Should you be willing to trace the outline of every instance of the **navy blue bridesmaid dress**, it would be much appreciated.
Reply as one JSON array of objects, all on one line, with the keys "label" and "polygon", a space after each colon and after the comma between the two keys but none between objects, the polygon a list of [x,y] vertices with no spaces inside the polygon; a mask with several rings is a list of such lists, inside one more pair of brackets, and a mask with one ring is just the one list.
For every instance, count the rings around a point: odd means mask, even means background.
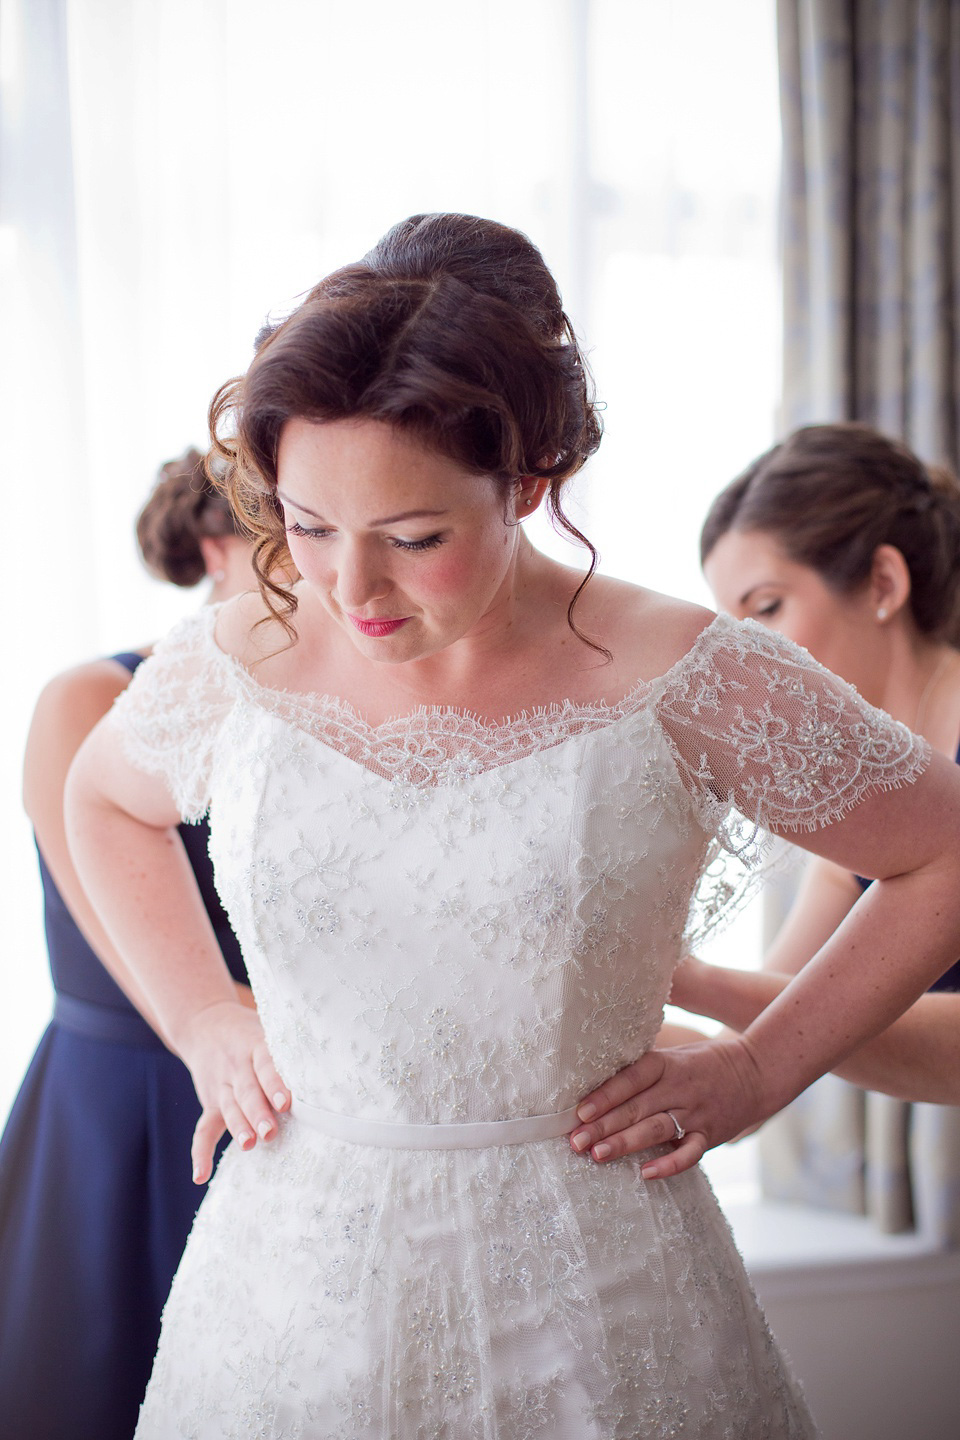
[{"label": "navy blue bridesmaid dress", "polygon": [[[203,1190],[191,1180],[190,1142],[200,1111],[187,1068],[167,1050],[118,987],[82,937],[40,856],[46,934],[55,995],[53,1016],[28,1069],[0,1143],[0,1434],[4,1440],[130,1440],[154,1359],[163,1307]],[[180,830],[227,965],[236,980],[246,980],[239,947],[214,888],[205,823]],[[141,656],[125,654],[114,657],[133,673]]]}]

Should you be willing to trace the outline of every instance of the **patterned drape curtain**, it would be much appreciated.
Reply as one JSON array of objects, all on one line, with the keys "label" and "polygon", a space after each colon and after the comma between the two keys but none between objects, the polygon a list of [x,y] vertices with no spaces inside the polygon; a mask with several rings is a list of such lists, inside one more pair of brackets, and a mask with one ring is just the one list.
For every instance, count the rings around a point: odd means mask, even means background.
[{"label": "patterned drape curtain", "polygon": [[[960,337],[955,313],[960,294],[960,4],[955,0],[777,0],[784,152],[784,394],[781,430],[816,421],[858,419],[904,439],[928,461],[960,464]],[[760,1140],[762,1186],[767,1197],[870,1215],[884,1232],[918,1229],[942,1247],[960,1246],[960,1110],[911,1104],[860,1091],[829,1075],[762,1130]]]},{"label": "patterned drape curtain", "polygon": [[778,27],[784,155],[784,431],[810,421],[858,419],[903,438],[927,460],[960,463],[960,343],[955,316],[960,286],[960,9],[955,0],[778,0]]}]

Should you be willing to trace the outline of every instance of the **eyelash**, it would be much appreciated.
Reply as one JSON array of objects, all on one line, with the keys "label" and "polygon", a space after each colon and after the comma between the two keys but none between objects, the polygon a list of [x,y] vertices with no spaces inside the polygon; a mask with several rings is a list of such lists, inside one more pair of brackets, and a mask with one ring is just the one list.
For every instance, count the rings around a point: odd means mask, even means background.
[{"label": "eyelash", "polygon": [[[410,552],[423,551],[436,548],[445,542],[440,535],[432,535],[416,541],[404,541],[397,538],[391,538],[389,543],[399,550]],[[331,532],[321,529],[309,529],[296,522],[289,522],[286,527],[288,533],[307,538],[322,539]]]},{"label": "eyelash", "polygon": [[765,618],[770,618],[776,615],[781,605],[781,601],[778,599],[767,603],[765,606],[758,607],[757,611],[757,615]]}]

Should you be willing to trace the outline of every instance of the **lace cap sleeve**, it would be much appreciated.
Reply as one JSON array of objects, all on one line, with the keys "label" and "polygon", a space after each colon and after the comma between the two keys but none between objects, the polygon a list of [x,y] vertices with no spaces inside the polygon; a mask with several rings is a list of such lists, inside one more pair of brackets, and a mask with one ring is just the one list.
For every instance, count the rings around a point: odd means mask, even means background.
[{"label": "lace cap sleeve", "polygon": [[839,820],[868,795],[914,782],[930,762],[928,742],[862,699],[855,689],[815,661],[805,650],[758,623],[718,616],[670,676],[659,701],[660,721],[676,749],[692,791],[717,815],[731,807],[755,824],[780,831],[812,831]]},{"label": "lace cap sleeve", "polygon": [[126,757],[137,769],[164,779],[185,823],[197,823],[209,808],[210,773],[216,737],[232,703],[228,660],[214,641],[215,607],[207,607],[179,623],[157,644],[151,656],[138,667],[130,683],[114,703],[106,722],[115,732]]},{"label": "lace cap sleeve", "polygon": [[850,685],[821,666],[805,650],[758,623],[720,616],[702,632],[689,653],[667,676],[658,703],[659,716],[687,787],[696,800],[703,825],[715,838],[691,919],[691,932],[698,941],[724,921],[755,888],[764,871],[782,861],[766,832],[809,833],[839,820],[869,795],[915,782],[930,761],[928,742],[868,703]]}]

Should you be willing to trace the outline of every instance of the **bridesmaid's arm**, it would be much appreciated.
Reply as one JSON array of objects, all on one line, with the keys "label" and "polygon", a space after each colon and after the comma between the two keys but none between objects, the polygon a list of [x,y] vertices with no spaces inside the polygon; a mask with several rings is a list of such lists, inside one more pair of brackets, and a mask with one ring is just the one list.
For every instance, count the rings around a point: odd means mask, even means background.
[{"label": "bridesmaid's arm", "polygon": [[788,914],[764,956],[763,967],[781,975],[793,976],[799,972],[836,931],[863,893],[850,872],[818,856],[813,856],[807,863]]},{"label": "bridesmaid's arm", "polygon": [[[857,1048],[834,1072],[862,1088],[881,1091],[903,1100],[960,1106],[960,993],[932,992],[922,996],[886,1030]],[[742,1032],[784,991],[792,977],[765,972],[746,972],[687,959],[677,972],[672,1000],[682,1007],[707,1016]],[[623,1091],[624,1100],[634,1093]]]},{"label": "bridesmaid's arm", "polygon": [[69,774],[66,793],[67,834],[79,877],[102,918],[116,948],[127,957],[153,1008],[165,1039],[189,1066],[203,1110],[193,1143],[194,1179],[200,1184],[209,1177],[215,1145],[226,1127],[245,1149],[276,1134],[275,1110],[287,1108],[291,1098],[270,1057],[256,1012],[239,1001],[176,827],[181,817],[163,780],[139,771],[126,759],[108,722],[97,726],[80,749]]},{"label": "bridesmaid's arm", "polygon": [[669,1022],[665,1022],[660,1028],[655,1042],[656,1048],[669,1048],[690,1043],[696,1043],[704,1038],[704,1033],[694,1027],[680,1025]]},{"label": "bridesmaid's arm", "polygon": [[64,791],[69,767],[84,740],[130,681],[130,672],[112,660],[87,663],[53,678],[42,691],[33,714],[26,745],[23,776],[23,803],[36,835],[37,845],[71,916],[104,967],[151,1026],[158,1030],[157,1018],[139,982],[109,938],[81,884],[69,852],[64,819]]}]

